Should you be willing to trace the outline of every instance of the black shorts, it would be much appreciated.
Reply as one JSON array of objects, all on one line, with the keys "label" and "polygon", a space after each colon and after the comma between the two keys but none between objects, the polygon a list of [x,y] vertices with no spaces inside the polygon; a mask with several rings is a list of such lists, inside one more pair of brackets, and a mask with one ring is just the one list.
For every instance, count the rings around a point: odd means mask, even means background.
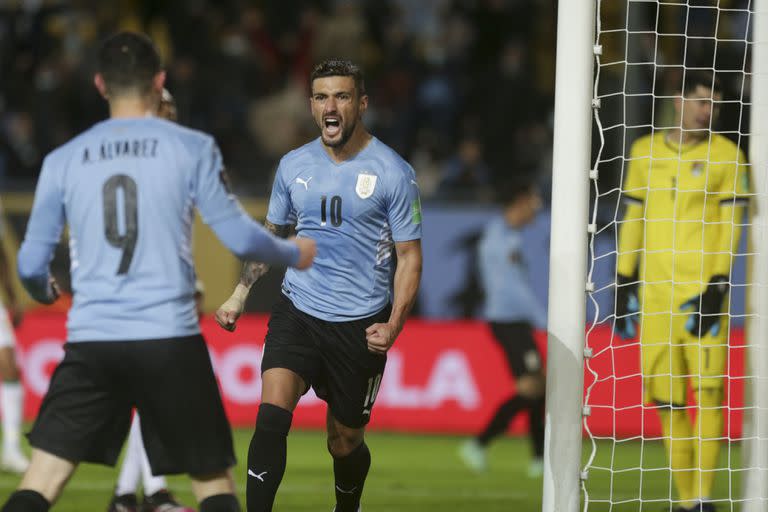
[{"label": "black shorts", "polygon": [[490,322],[491,329],[496,340],[504,351],[511,371],[518,378],[525,375],[537,374],[542,372],[542,359],[538,348],[533,337],[533,330],[530,324],[526,322],[512,322],[506,323]]},{"label": "black shorts", "polygon": [[133,407],[140,413],[144,445],[154,474],[178,474],[204,475],[219,472],[235,465],[232,436],[204,339],[200,334],[188,337],[156,340],[66,343],[65,356],[55,371],[34,425],[28,436],[32,446],[73,462],[87,462],[115,465],[130,427]]},{"label": "black shorts", "polygon": [[262,373],[271,368],[286,368],[300,375],[307,385],[313,388],[318,397],[326,401],[334,418],[349,428],[360,428],[369,422],[372,408],[380,385],[386,362],[386,355],[375,354],[368,351],[365,331],[371,324],[387,322],[390,314],[390,306],[368,318],[345,322],[332,322],[319,319],[297,309],[287,297],[282,296],[274,307],[269,321],[261,369]]}]

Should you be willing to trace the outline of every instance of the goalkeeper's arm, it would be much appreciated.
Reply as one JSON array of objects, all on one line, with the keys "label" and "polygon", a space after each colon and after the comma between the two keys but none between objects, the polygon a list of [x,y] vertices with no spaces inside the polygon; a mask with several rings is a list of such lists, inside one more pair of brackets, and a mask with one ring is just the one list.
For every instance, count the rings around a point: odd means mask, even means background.
[{"label": "goalkeeper's arm", "polygon": [[642,248],[643,242],[644,218],[643,219],[644,202],[634,197],[625,195],[623,199],[626,206],[625,213],[619,230],[618,241],[617,270],[616,283],[615,331],[623,338],[628,339],[635,338],[637,334],[639,303],[637,292],[637,272],[639,257],[639,253]]},{"label": "goalkeeper's arm", "polygon": [[[737,253],[742,229],[741,225],[747,204],[748,185],[744,174],[745,170],[743,155],[740,154],[740,165],[736,166],[735,179],[723,179],[725,189],[720,197],[718,222],[719,230],[718,243],[714,257],[714,263],[711,268],[706,269],[711,276],[702,292],[684,303],[680,309],[691,312],[685,327],[692,335],[700,337],[709,335],[718,336],[723,314],[723,304],[730,288],[730,278],[733,256]],[[736,191],[730,188],[736,183]]]},{"label": "goalkeeper's arm", "polygon": [[[236,323],[239,317],[242,313],[251,288],[256,281],[269,271],[270,267],[268,264],[254,261],[245,261],[243,266],[238,284],[232,294],[219,308],[216,312],[215,317],[218,324],[223,328],[230,331],[234,331],[236,327]],[[280,237],[285,238],[291,233],[292,226],[288,225],[277,225],[265,220],[264,227],[269,231]]]}]

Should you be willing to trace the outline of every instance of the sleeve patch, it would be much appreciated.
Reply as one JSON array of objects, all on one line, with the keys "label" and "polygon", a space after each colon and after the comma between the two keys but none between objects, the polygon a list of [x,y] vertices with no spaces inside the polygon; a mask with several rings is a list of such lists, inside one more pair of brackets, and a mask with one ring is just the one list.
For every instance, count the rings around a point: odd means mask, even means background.
[{"label": "sleeve patch", "polygon": [[420,224],[422,221],[422,213],[420,201],[418,198],[413,200],[411,204],[412,222],[414,224]]}]

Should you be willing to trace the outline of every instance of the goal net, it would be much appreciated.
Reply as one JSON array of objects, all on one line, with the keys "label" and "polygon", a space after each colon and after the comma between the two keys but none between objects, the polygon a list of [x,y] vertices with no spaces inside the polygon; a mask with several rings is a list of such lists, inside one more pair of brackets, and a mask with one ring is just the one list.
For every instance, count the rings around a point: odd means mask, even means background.
[{"label": "goal net", "polygon": [[767,69],[753,59],[753,53],[765,54],[758,28],[765,25],[765,0],[597,0],[596,13],[592,159],[588,277],[587,334],[585,343],[584,456],[581,467],[581,509],[593,511],[697,510],[703,500],[704,510],[747,511],[768,510],[768,387],[768,325],[761,309],[768,308],[768,231],[762,215],[768,202],[765,174],[766,106],[760,96],[768,93]]}]

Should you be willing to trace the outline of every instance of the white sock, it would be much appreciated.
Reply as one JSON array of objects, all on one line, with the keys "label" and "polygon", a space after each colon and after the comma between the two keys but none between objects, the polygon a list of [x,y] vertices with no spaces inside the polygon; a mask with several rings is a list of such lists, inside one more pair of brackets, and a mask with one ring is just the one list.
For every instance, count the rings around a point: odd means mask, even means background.
[{"label": "white sock", "polygon": [[134,418],[134,423],[132,426],[132,435],[135,428],[135,436],[136,445],[134,448],[134,455],[140,463],[140,471],[144,496],[150,496],[158,491],[167,487],[167,482],[163,476],[153,476],[141,434],[139,417],[137,413]]},{"label": "white sock", "polygon": [[136,493],[141,475],[141,462],[143,450],[143,444],[141,436],[138,414],[134,414],[124,458],[118,479],[115,494],[117,495],[132,494]]},{"label": "white sock", "polygon": [[4,381],[0,387],[0,411],[2,415],[3,443],[3,452],[7,453],[15,451],[21,453],[21,448],[20,442],[21,438],[22,409],[23,405],[23,387],[19,381]]},{"label": "white sock", "polygon": [[153,476],[145,449],[142,442],[142,481],[144,496],[149,496],[162,489],[167,489],[167,483],[165,477],[161,475],[157,476]]}]

